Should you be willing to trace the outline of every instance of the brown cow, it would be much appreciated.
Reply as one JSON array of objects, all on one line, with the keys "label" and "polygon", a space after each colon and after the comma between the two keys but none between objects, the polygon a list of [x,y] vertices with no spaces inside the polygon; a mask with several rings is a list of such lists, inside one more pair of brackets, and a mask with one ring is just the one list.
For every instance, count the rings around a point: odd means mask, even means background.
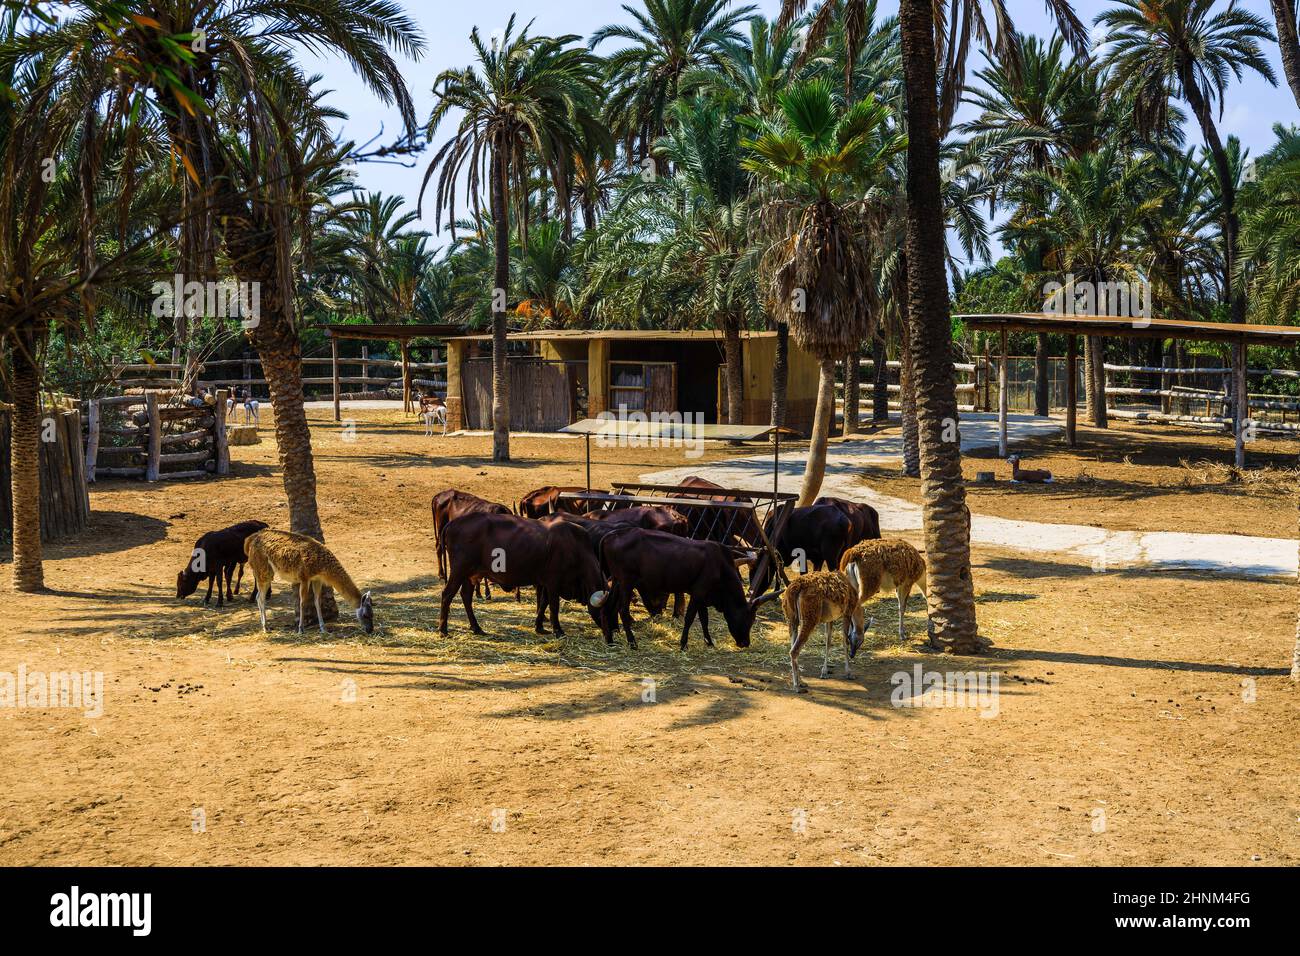
[{"label": "brown cow", "polygon": [[447,524],[442,535],[449,557],[450,570],[441,597],[439,632],[446,636],[449,610],[453,597],[459,592],[473,633],[483,634],[472,607],[472,582],[477,576],[487,579],[510,591],[531,585],[537,592],[536,632],[545,634],[544,611],[548,606],[555,636],[563,636],[558,614],[560,599],[582,601],[599,627],[603,624],[599,609],[608,596],[593,549],[583,528],[569,521],[543,522],[512,515],[480,512],[461,516]]},{"label": "brown cow", "polygon": [[[559,496],[563,493],[588,491],[585,487],[571,486],[544,486],[526,494],[520,499],[515,513],[524,517],[537,518],[559,512],[574,514],[582,514],[590,506],[584,501],[561,500]],[[596,490],[598,494],[606,492]]]},{"label": "brown cow", "polygon": [[823,495],[815,500],[814,505],[828,504],[837,507],[847,515],[852,522],[852,536],[848,547],[861,541],[879,539],[881,536],[878,512],[871,505]]},{"label": "brown cow", "polygon": [[[762,539],[757,524],[751,511],[734,521],[733,534],[728,534],[725,529],[730,518],[717,517],[707,509],[691,509],[683,506],[693,531],[704,527],[708,539],[727,545],[740,545],[747,548],[760,547]],[[709,501],[752,504],[753,499],[745,495],[688,495],[684,493],[668,493],[668,497]],[[683,479],[678,483],[679,487],[724,491],[723,487],[707,479],[692,475]]]},{"label": "brown cow", "polygon": [[686,649],[690,628],[698,612],[706,645],[714,646],[708,630],[707,608],[712,607],[720,609],[738,647],[748,647],[757,608],[775,594],[747,601],[739,573],[732,558],[722,546],[712,541],[695,541],[656,531],[628,528],[605,537],[599,545],[601,566],[611,593],[604,616],[605,639],[609,642],[614,628],[620,619],[630,647],[635,647],[635,638],[631,628],[630,603],[633,589],[644,595],[665,595],[682,591],[689,595],[680,647]]},{"label": "brown cow", "polygon": [[[470,493],[452,489],[447,489],[434,495],[431,505],[435,546],[439,575],[445,583],[447,576],[447,562],[445,546],[442,541],[443,530],[449,522],[465,514],[482,513],[511,514],[510,510],[504,505],[484,499]],[[486,583],[476,579],[474,583],[476,592],[482,584],[482,597],[489,600],[491,596],[490,588]]]}]

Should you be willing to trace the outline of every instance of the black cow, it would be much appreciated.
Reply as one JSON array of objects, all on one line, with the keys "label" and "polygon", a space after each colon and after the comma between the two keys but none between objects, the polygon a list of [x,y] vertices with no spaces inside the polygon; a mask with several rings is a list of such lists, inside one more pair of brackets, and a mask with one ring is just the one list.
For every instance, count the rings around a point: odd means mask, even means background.
[{"label": "black cow", "polygon": [[604,537],[599,546],[601,566],[611,593],[604,616],[605,640],[610,640],[614,628],[621,619],[629,645],[635,648],[635,638],[631,628],[630,604],[633,591],[657,597],[679,592],[689,595],[680,647],[686,649],[691,625],[698,613],[706,645],[714,646],[708,630],[707,608],[714,607],[721,611],[738,647],[748,647],[757,608],[767,597],[747,602],[740,576],[733,559],[718,542],[686,539],[662,532],[628,528]]},{"label": "black cow", "polygon": [[[210,604],[214,581],[217,586],[217,607],[223,607],[225,599],[233,600],[233,595],[238,592],[246,559],[244,552],[244,542],[249,536],[269,526],[264,522],[253,520],[238,523],[224,529],[205,533],[196,542],[190,559],[185,568],[178,572],[176,598],[183,599],[195,592],[201,580],[208,579],[208,588],[203,604]],[[230,582],[237,566],[238,576],[233,591]],[[222,591],[223,579],[225,591],[224,600]]]},{"label": "black cow", "polygon": [[[824,496],[809,506],[793,509],[779,534],[773,536],[775,515],[770,515],[764,529],[785,566],[801,558],[801,572],[815,570],[824,566],[838,570],[841,555],[860,540],[880,537],[878,514],[869,506]],[[763,553],[751,574],[750,594],[762,594],[774,581],[775,573],[768,555]]]},{"label": "black cow", "polygon": [[473,633],[483,634],[472,608],[473,580],[481,577],[511,591],[531,585],[537,592],[536,632],[544,634],[544,610],[548,604],[554,634],[563,637],[558,615],[560,598],[583,602],[599,627],[603,622],[599,609],[607,597],[601,572],[584,528],[567,521],[543,522],[511,515],[476,512],[454,519],[444,527],[442,539],[448,554],[450,569],[441,599],[439,630],[445,636],[451,599],[459,592]]}]

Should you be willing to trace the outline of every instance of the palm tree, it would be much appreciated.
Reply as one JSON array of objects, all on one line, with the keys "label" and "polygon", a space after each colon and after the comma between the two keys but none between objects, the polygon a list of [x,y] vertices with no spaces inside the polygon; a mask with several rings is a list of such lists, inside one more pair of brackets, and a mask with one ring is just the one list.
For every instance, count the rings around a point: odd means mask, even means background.
[{"label": "palm tree", "polygon": [[495,236],[495,269],[492,296],[493,374],[493,461],[509,461],[509,411],[506,316],[510,274],[510,210],[515,204],[520,243],[527,244],[528,173],[533,165],[541,165],[557,192],[558,204],[567,209],[574,154],[581,144],[609,139],[598,121],[598,104],[604,95],[598,78],[598,61],[586,51],[569,46],[580,38],[574,35],[551,38],[529,36],[528,27],[516,34],[512,15],[499,42],[485,46],[476,27],[469,36],[479,65],[441,72],[434,82],[436,103],[427,128],[431,138],[452,111],[463,112],[455,134],[438,150],[427,170],[421,190],[421,200],[431,178],[438,173],[435,200],[439,227],[444,210],[455,224],[457,188],[463,173],[477,214],[482,181],[486,177]]},{"label": "palm tree", "polygon": [[867,204],[880,198],[874,191],[883,180],[891,158],[903,148],[906,140],[892,127],[890,110],[869,96],[843,110],[826,78],[799,82],[779,97],[780,117],[755,123],[755,136],[744,144],[754,154],[743,162],[773,193],[762,212],[772,241],[763,259],[773,314],[787,322],[797,344],[820,362],[819,388],[810,450],[799,498],[800,505],[808,505],[817,497],[824,477],[829,430],[834,413],[835,363],[873,334],[874,316],[859,305],[871,295],[872,276],[870,246],[865,227]]},{"label": "palm tree", "polygon": [[378,192],[364,194],[354,193],[352,201],[338,217],[338,226],[352,249],[351,284],[355,295],[359,296],[364,312],[372,323],[388,313],[393,297],[385,279],[393,268],[399,243],[408,238],[418,238],[427,234],[410,231],[408,227],[420,218],[415,210],[400,211],[405,201],[401,196],[386,196]]},{"label": "palm tree", "polygon": [[1294,324],[1300,311],[1300,128],[1274,125],[1277,142],[1258,160],[1258,181],[1242,189],[1243,217],[1242,250],[1238,280],[1249,292],[1256,315],[1263,321]]},{"label": "palm tree", "polygon": [[756,6],[747,6],[728,11],[731,0],[645,0],[644,12],[624,3],[622,9],[635,20],[636,26],[611,24],[594,31],[588,43],[592,50],[609,40],[622,40],[628,44],[605,59],[605,78],[609,88],[605,114],[611,132],[623,143],[628,156],[639,162],[647,158],[651,147],[666,132],[666,119],[671,105],[683,91],[683,78],[694,70],[718,65],[724,43],[735,43],[742,39],[737,27],[756,11]]},{"label": "palm tree", "polygon": [[1271,0],[1283,69],[1298,105],[1300,105],[1300,32],[1297,28],[1297,0]]},{"label": "palm tree", "polygon": [[[1232,4],[1226,9],[1215,13],[1213,0],[1118,0],[1119,6],[1097,16],[1097,23],[1106,26],[1112,88],[1132,95],[1138,128],[1145,132],[1164,127],[1171,95],[1185,99],[1195,116],[1212,159],[1219,186],[1222,209],[1225,268],[1228,275],[1235,273],[1240,225],[1236,205],[1237,179],[1214,119],[1214,107],[1224,101],[1230,73],[1239,79],[1250,69],[1276,85],[1276,78],[1259,43],[1275,39],[1265,20]],[[1245,322],[1246,302],[1244,291],[1228,289],[1231,321]]]}]

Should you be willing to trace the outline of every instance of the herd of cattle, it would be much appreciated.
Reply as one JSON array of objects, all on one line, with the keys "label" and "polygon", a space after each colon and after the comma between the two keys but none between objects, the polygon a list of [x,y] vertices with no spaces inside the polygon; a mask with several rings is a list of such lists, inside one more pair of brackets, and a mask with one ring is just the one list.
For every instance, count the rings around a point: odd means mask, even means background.
[{"label": "herd of cattle", "polygon": [[[759,606],[781,596],[777,582],[791,563],[810,573],[823,566],[836,576],[873,542],[886,557],[899,545],[916,554],[905,542],[880,542],[879,514],[870,506],[831,497],[818,498],[811,506],[789,509],[782,524],[774,507],[759,530],[751,500],[699,477],[690,477],[674,492],[654,504],[619,502],[619,497],[586,489],[548,486],[526,495],[514,508],[453,488],[434,495],[431,506],[438,573],[443,580],[438,629],[445,636],[452,602],[459,594],[471,631],[484,634],[473,608],[476,592],[488,598],[491,584],[518,597],[522,588],[533,588],[536,600],[535,630],[546,634],[546,616],[556,637],[564,634],[559,617],[560,601],[581,602],[609,645],[620,624],[630,648],[636,648],[632,611],[635,596],[652,618],[663,613],[672,597],[674,617],[683,617],[680,645],[684,650],[697,617],[706,645],[714,646],[709,629],[709,610],[719,611],[736,645],[747,648]],[[190,563],[177,577],[177,597],[187,596],[206,577],[209,601],[215,581],[219,604],[233,596],[231,577],[237,565],[241,578],[250,540],[266,525],[246,522],[199,538]],[[297,559],[293,568],[277,566],[258,577],[263,614],[272,576],[297,584],[300,632],[306,599],[326,585],[361,594],[330,554],[335,569],[321,582],[312,562]],[[842,619],[850,653],[861,640],[860,599],[848,607],[833,596],[839,580],[811,613],[805,609],[801,626],[792,593],[785,611],[793,635],[825,622],[829,647],[831,619]],[[858,581],[874,574],[871,593],[884,584],[898,587],[901,637],[902,613],[913,582],[924,588],[924,563],[918,578],[874,559],[876,570],[863,563],[861,576],[850,566],[846,578],[859,593]],[[795,686],[798,691],[797,648],[791,647]],[[766,541],[780,555],[780,568],[771,560]],[[301,544],[325,551],[319,543],[304,538]],[[740,574],[749,568],[748,589]]]}]

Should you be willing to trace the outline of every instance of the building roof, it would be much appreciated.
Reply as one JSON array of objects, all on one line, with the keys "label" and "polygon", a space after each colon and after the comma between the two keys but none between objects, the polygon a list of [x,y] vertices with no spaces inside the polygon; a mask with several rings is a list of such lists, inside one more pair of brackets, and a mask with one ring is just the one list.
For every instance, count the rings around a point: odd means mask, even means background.
[{"label": "building roof", "polygon": [[[592,330],[565,329],[509,333],[508,341],[545,341],[564,340],[585,341],[593,339],[655,341],[721,341],[722,330],[705,330],[645,329],[625,330],[614,329]],[[759,338],[774,337],[777,333],[773,331],[742,331],[741,338]],[[460,340],[486,341],[491,339],[491,334],[465,334],[451,337]]]},{"label": "building roof", "polygon": [[1057,314],[1053,313],[1013,313],[1009,314],[971,314],[954,316],[972,329],[984,331],[1018,331],[1038,333],[1101,335],[1124,337],[1169,338],[1281,346],[1300,345],[1300,326],[1288,326],[1222,322],[1188,321],[1154,317],[1149,319],[1121,316]]},{"label": "building roof", "polygon": [[400,341],[426,337],[443,339],[460,336],[464,331],[464,326],[459,324],[376,324],[322,324],[314,326],[325,331],[327,337],[352,340],[377,341]]},{"label": "building roof", "polygon": [[632,421],[614,418],[582,419],[557,430],[562,433],[593,435],[607,437],[650,439],[748,441],[764,438],[776,431],[792,434],[791,430],[767,425],[742,425],[693,423],[688,424],[648,420]]}]

